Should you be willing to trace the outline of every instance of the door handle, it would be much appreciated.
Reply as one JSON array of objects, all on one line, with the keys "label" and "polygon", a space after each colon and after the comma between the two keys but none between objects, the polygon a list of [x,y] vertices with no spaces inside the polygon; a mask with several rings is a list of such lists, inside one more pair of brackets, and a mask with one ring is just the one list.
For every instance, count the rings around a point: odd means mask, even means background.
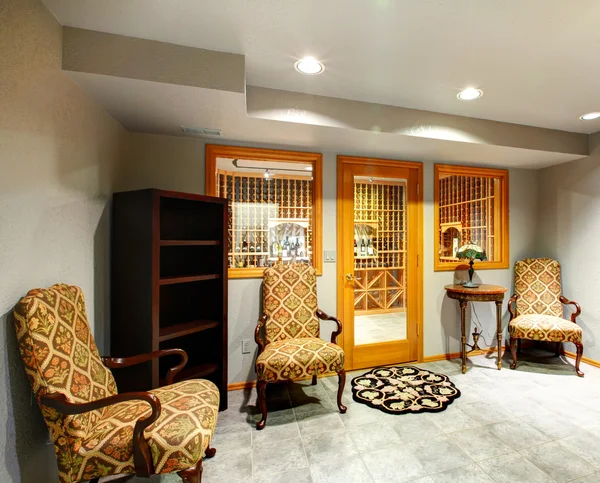
[{"label": "door handle", "polygon": [[348,273],[345,275],[346,281],[353,281],[354,279],[354,275],[352,273]]}]

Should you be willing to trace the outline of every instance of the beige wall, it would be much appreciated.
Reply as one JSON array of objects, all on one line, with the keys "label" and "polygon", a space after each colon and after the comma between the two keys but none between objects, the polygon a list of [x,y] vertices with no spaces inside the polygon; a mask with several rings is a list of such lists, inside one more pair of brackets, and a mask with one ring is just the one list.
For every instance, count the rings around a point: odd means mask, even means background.
[{"label": "beige wall", "polygon": [[[123,163],[118,173],[116,184],[116,190],[138,189],[151,187],[200,193],[204,193],[204,160],[205,141],[198,139],[132,133],[129,137]],[[459,351],[459,311],[456,303],[444,297],[444,285],[453,282],[452,272],[433,272],[433,163],[425,163],[424,184],[425,214],[424,315],[424,352],[427,356]],[[241,354],[241,339],[253,339],[253,331],[258,317],[260,280],[247,279],[229,281],[229,382],[239,382],[254,378],[253,362],[254,354]],[[537,208],[537,171],[515,169],[510,171],[510,219],[511,263],[522,257],[535,255],[535,235]],[[324,151],[323,168],[324,215],[323,220],[323,249],[336,249],[336,153]],[[336,314],[336,263],[325,263],[323,273],[318,282],[320,305],[324,311]],[[494,308],[492,304],[478,304],[473,315],[482,325],[485,341],[489,344],[494,343]],[[476,271],[484,282],[512,287],[512,270]],[[297,149],[289,146],[271,146],[275,148]],[[317,145],[312,151],[320,151]]]},{"label": "beige wall", "polygon": [[[539,226],[538,241],[539,255],[555,258],[562,263],[563,292],[565,296],[580,303],[582,312],[578,320],[584,331],[584,356],[600,362],[600,298],[598,294],[600,286],[600,261],[598,257],[598,242],[600,238],[600,132],[590,136],[590,157],[549,168],[540,171],[540,188],[539,197]],[[574,345],[567,349],[574,352]]]},{"label": "beige wall", "polygon": [[120,145],[126,133],[120,125],[80,90],[61,70],[61,26],[38,0],[2,0],[0,8],[0,343],[2,358],[0,365],[0,381],[4,388],[0,394],[0,482],[42,482],[57,481],[55,456],[37,405],[33,400],[17,348],[11,312],[14,305],[29,289],[61,281],[81,285],[87,297],[88,315],[101,350],[105,348],[108,299],[108,236],[109,220],[107,204],[112,190],[113,168],[119,155]]}]

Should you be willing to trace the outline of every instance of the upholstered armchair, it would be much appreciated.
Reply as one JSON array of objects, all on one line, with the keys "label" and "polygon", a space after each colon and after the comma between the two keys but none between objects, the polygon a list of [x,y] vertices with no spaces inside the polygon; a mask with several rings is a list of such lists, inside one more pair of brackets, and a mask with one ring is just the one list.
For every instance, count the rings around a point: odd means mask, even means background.
[{"label": "upholstered armchair", "polygon": [[[173,378],[185,365],[188,356],[182,349],[169,349],[129,358],[101,358],[89,329],[82,290],[78,287],[59,284],[46,289],[31,290],[16,306],[14,312],[18,344],[28,378],[52,438],[57,458],[60,483],[71,483],[87,480],[97,481],[102,476],[132,473],[142,477],[165,473],[177,472],[185,483],[199,483],[202,471],[202,456],[213,457],[216,451],[209,446],[217,420],[220,393],[214,384],[205,380],[190,380],[173,384]],[[145,392],[118,393],[110,368],[127,367],[165,355],[178,355],[182,361],[167,374],[168,386]]]},{"label": "upholstered armchair", "polygon": [[[517,364],[517,345],[523,339],[552,342],[556,343],[556,355],[559,356],[562,342],[571,342],[576,345],[577,353],[575,369],[578,376],[583,377],[584,373],[580,371],[580,364],[583,352],[582,333],[581,327],[577,325],[576,318],[581,312],[580,305],[562,296],[560,269],[560,262],[547,258],[532,259],[528,258],[515,263],[515,294],[509,299],[508,308],[510,313],[509,330],[511,351],[513,359],[511,369],[515,369]],[[563,304],[572,305],[576,308],[568,321],[563,318]]]},{"label": "upholstered armchair", "polygon": [[[344,351],[335,343],[342,330],[342,324],[337,318],[329,316],[317,308],[316,273],[313,267],[305,263],[297,263],[286,265],[279,263],[272,267],[265,269],[263,281],[263,313],[258,322],[255,332],[255,340],[258,345],[258,353],[256,364],[258,401],[263,418],[257,423],[257,429],[264,429],[267,419],[266,388],[268,383],[275,383],[308,378],[312,378],[312,384],[316,386],[318,374],[333,372],[338,374],[337,404],[340,412],[345,413],[347,409],[342,403],[342,396],[346,377],[344,367]],[[333,331],[330,343],[320,339],[320,320],[329,320],[337,323],[337,330]],[[264,341],[261,335],[264,330]]]}]

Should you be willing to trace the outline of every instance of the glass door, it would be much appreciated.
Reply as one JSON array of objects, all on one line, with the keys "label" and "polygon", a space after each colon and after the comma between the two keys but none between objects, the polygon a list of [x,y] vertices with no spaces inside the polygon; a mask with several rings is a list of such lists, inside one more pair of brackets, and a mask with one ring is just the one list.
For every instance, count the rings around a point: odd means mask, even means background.
[{"label": "glass door", "polygon": [[341,193],[339,215],[341,224],[340,259],[342,268],[340,286],[344,331],[344,347],[351,369],[418,360],[419,354],[421,292],[418,280],[420,243],[419,234],[420,207],[418,189],[419,169],[396,165],[390,162],[370,160],[370,163],[343,162],[351,158],[340,158]]}]

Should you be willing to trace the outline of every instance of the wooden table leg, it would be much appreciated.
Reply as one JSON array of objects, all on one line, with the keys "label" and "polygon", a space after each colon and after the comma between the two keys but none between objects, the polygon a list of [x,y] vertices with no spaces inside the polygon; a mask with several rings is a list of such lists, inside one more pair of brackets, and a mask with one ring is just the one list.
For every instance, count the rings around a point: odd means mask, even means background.
[{"label": "wooden table leg", "polygon": [[500,371],[502,367],[502,351],[503,347],[502,340],[502,301],[495,301],[496,306],[497,328],[497,340],[498,346],[497,363],[497,367]]},{"label": "wooden table leg", "polygon": [[467,368],[466,362],[467,358],[466,351],[466,314],[467,300],[460,300],[461,318],[461,348],[462,370],[462,374],[466,373],[466,366]]}]

